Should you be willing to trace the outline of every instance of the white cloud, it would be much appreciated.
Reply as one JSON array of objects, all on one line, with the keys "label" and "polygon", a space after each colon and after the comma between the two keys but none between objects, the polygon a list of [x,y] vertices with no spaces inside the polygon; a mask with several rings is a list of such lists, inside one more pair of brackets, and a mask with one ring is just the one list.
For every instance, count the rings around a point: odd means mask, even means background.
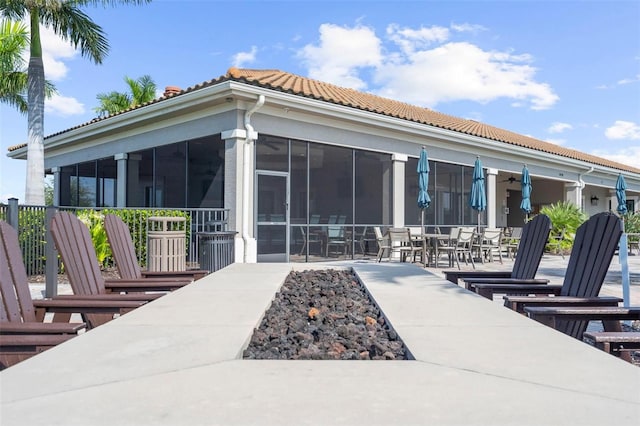
[{"label": "white cloud", "polygon": [[526,55],[511,55],[505,52],[485,51],[475,45],[464,42],[451,42],[432,49],[419,51],[409,57],[401,64],[390,64],[378,70],[378,81],[385,86],[380,90],[381,94],[421,105],[432,107],[441,102],[467,100],[485,103],[505,97],[530,104],[532,109],[548,109],[559,99],[548,84],[536,82],[534,78],[536,70],[527,63],[531,59]]},{"label": "white cloud", "polygon": [[618,120],[611,126],[605,130],[605,136],[609,139],[618,140],[622,139],[627,140],[640,140],[640,125],[633,122]]},{"label": "white cloud", "polygon": [[599,150],[593,151],[592,154],[601,157],[624,164],[635,167],[640,169],[640,145],[635,146],[625,147],[615,151],[609,151],[607,152]]},{"label": "white cloud", "polygon": [[6,193],[8,194],[4,194],[0,195],[0,203],[7,204],[9,199],[12,198],[17,198],[19,197],[14,194],[10,193]]},{"label": "white cloud", "polygon": [[548,139],[544,139],[544,141],[557,145],[563,145],[567,142],[565,139],[549,138]]},{"label": "white cloud", "polygon": [[[61,80],[65,78],[68,72],[68,68],[64,61],[68,61],[73,59],[80,53],[72,46],[70,42],[64,40],[48,27],[40,26],[40,32],[43,64],[45,71],[45,77],[53,82]],[[28,48],[22,53],[26,64],[28,64],[30,53]],[[26,28],[31,28],[28,19],[22,21]]]},{"label": "white cloud", "polygon": [[45,99],[45,111],[54,115],[65,117],[68,116],[83,114],[85,111],[84,105],[77,100],[77,99],[56,94],[50,99]]},{"label": "white cloud", "polygon": [[546,130],[550,133],[561,133],[565,131],[566,130],[570,130],[574,128],[571,124],[559,122],[555,122]]},{"label": "white cloud", "polygon": [[54,33],[49,27],[41,27],[41,40],[43,60],[46,78],[55,81],[60,81],[67,75],[68,69],[64,61],[70,60],[74,58],[78,55],[78,51],[67,41],[65,41]]},{"label": "white cloud", "polygon": [[480,25],[464,23],[465,24],[456,24],[452,23],[451,25],[451,29],[458,32],[467,32],[476,33],[481,31],[485,31],[486,29],[484,26]]},{"label": "white cloud", "polygon": [[638,82],[640,81],[640,74],[639,74],[634,77],[620,80],[616,83],[619,85],[624,85],[633,83]]},{"label": "white cloud", "polygon": [[422,27],[416,30],[409,28],[401,28],[396,24],[392,24],[387,27],[386,33],[389,39],[396,43],[406,55],[410,55],[417,49],[425,48],[437,42],[443,42],[448,40],[450,33],[448,28],[437,26],[426,28]]},{"label": "white cloud", "polygon": [[255,62],[257,51],[258,51],[256,46],[252,46],[250,52],[240,52],[233,55],[232,62],[234,67],[242,67],[248,64]]},{"label": "white cloud", "polygon": [[367,84],[359,73],[368,71],[377,87],[374,91],[382,96],[428,107],[435,107],[438,103],[465,100],[485,103],[508,97],[516,105],[528,106],[535,110],[548,109],[560,99],[548,84],[536,81],[536,70],[531,64],[533,58],[528,54],[515,54],[511,52],[487,51],[471,43],[449,41],[450,31],[469,31],[477,28],[468,24],[455,25],[450,29],[438,26],[414,29],[392,25],[388,26],[386,33],[386,44],[376,35],[373,29],[359,24],[352,28],[323,23],[320,27],[320,39],[318,43],[306,45],[298,54],[304,61],[310,77],[359,90],[367,89]]},{"label": "white cloud", "polygon": [[366,89],[366,83],[356,74],[361,67],[378,67],[382,61],[381,42],[371,28],[359,25],[353,28],[342,27],[331,24],[322,24],[319,29],[320,33],[319,45],[308,44],[299,51],[298,55],[308,67],[310,77],[359,90]]}]

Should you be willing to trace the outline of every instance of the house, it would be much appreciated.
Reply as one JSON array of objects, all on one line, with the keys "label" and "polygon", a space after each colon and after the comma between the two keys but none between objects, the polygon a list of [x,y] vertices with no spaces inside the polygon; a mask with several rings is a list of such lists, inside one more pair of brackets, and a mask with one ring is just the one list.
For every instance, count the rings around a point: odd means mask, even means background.
[{"label": "house", "polygon": [[[230,68],[224,76],[184,89],[168,86],[163,96],[148,103],[108,117],[95,119],[45,138],[45,167],[54,177],[54,205],[227,208],[230,212],[229,227],[238,231],[236,242],[236,261],[302,260],[325,259],[336,255],[357,256],[372,249],[372,226],[407,226],[420,224],[420,212],[416,205],[417,185],[416,166],[421,147],[426,147],[430,161],[429,193],[433,204],[426,210],[425,225],[444,227],[476,224],[479,216],[467,206],[473,163],[479,155],[485,168],[488,208],[479,218],[483,226],[522,226],[524,215],[520,210],[520,173],[526,163],[533,180],[532,204],[535,212],[543,206],[566,199],[590,214],[616,208],[614,185],[620,172],[627,178],[629,207],[636,211],[640,194],[640,169],[528,137],[476,121],[458,118],[427,109],[279,71]],[[9,157],[26,159],[26,145],[10,147]]]}]

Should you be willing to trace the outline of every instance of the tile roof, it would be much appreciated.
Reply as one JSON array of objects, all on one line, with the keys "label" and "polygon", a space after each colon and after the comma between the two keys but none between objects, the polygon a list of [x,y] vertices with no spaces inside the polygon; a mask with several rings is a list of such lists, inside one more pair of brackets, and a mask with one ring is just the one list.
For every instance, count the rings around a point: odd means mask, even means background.
[{"label": "tile roof", "polygon": [[[181,91],[174,91],[147,103],[134,108],[135,109],[167,99],[227,81],[234,81],[282,92],[305,97],[396,118],[436,127],[538,151],[587,162],[593,164],[640,174],[640,169],[576,150],[567,148],[486,124],[456,117],[425,108],[331,84],[274,69],[261,70],[255,69],[242,69],[231,67],[225,75],[196,85]],[[49,136],[47,138],[112,117],[115,115],[104,118],[97,118],[88,122]],[[24,144],[7,148],[10,152],[24,146]],[[130,110],[129,109],[114,115],[121,114]]]}]

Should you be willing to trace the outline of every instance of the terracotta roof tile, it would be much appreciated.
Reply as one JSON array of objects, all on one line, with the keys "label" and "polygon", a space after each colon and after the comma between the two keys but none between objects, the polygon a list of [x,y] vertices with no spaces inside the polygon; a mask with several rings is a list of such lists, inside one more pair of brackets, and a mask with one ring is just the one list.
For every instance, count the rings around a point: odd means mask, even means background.
[{"label": "terracotta roof tile", "polygon": [[598,165],[639,173],[640,169],[599,157],[550,143],[475,121],[463,119],[437,112],[427,108],[420,107],[381,97],[376,95],[365,93],[296,75],[276,70],[261,70],[230,68],[227,74],[228,78],[259,86],[325,101],[381,114],[488,139],[587,162]]},{"label": "terracotta roof tile", "polygon": [[[225,75],[171,94],[169,97],[174,97],[230,80],[336,104],[445,129],[543,152],[583,161],[593,164],[640,174],[640,169],[599,157],[550,143],[475,121],[455,117],[426,108],[416,106],[383,97],[346,88],[273,69],[258,70],[254,69],[242,69],[231,67]],[[88,122],[49,136],[48,138],[110,117],[92,119]],[[163,96],[137,108],[163,101],[168,98]],[[24,144],[8,147],[9,152],[24,146]]]}]

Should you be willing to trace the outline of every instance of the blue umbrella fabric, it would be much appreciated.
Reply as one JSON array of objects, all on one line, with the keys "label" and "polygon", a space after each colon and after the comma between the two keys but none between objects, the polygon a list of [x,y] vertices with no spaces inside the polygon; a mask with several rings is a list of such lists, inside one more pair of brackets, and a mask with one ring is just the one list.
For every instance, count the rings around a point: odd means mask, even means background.
[{"label": "blue umbrella fabric", "polygon": [[627,188],[625,180],[622,174],[619,174],[615,187],[618,204],[617,208],[617,212],[621,214],[627,214],[626,195],[626,190]]},{"label": "blue umbrella fabric", "polygon": [[429,174],[430,170],[428,162],[428,155],[426,149],[422,148],[417,166],[418,180],[418,193],[417,202],[418,208],[423,209],[428,208],[431,202],[430,196],[427,191]]},{"label": "blue umbrella fabric", "polygon": [[[623,298],[623,305],[626,307],[630,306],[630,278],[628,264],[628,250],[627,235],[624,231],[624,222],[622,223],[623,231],[619,244],[619,259],[621,267]],[[626,191],[627,187],[623,175],[619,174],[615,187],[617,200],[618,201],[617,212],[623,215],[627,213],[626,198]]]},{"label": "blue umbrella fabric", "polygon": [[522,170],[521,185],[521,190],[522,198],[520,208],[527,216],[531,213],[532,208],[530,198],[532,189],[531,180],[527,166],[525,165]]},{"label": "blue umbrella fabric", "polygon": [[478,156],[474,165],[471,189],[468,204],[474,210],[478,211],[478,217],[482,211],[486,210],[487,204],[486,198],[484,177],[482,164]]}]

